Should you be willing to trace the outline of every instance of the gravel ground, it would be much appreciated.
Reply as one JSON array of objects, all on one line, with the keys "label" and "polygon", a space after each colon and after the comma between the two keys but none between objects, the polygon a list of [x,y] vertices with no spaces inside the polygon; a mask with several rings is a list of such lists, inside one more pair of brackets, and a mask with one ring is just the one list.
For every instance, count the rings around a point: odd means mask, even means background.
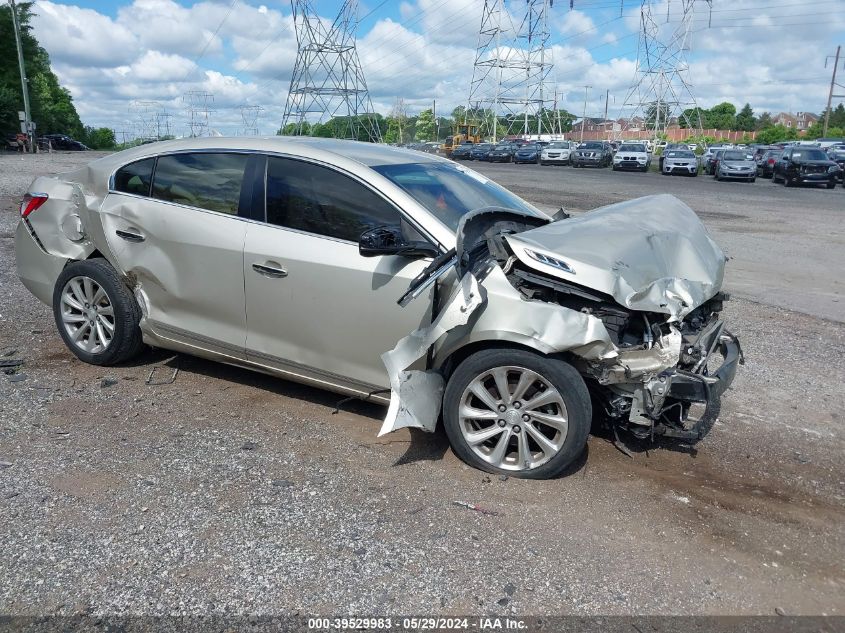
[{"label": "gravel ground", "polygon": [[[841,299],[842,242],[841,219],[845,191],[782,190],[763,182],[747,185],[604,171],[484,165],[482,171],[540,205],[582,210],[647,193],[670,191],[690,202],[732,256],[725,285],[738,295],[725,313],[749,358],[726,397],[720,422],[696,451],[677,445],[633,445],[633,460],[619,452],[604,438],[591,436],[587,453],[569,475],[553,481],[502,480],[468,468],[452,455],[444,436],[405,431],[375,438],[385,409],[355,402],[333,415],[337,395],[187,356],[151,351],[131,365],[105,369],[83,364],[64,349],[47,308],[30,296],[15,277],[13,238],[17,200],[35,175],[65,171],[92,159],[91,153],[0,157],[0,357],[24,359],[19,375],[0,377],[0,614],[326,614],[341,613],[544,614],[845,614],[845,474],[842,468],[845,330]],[[174,383],[149,387],[144,381],[156,367],[156,379],[179,370]],[[483,513],[454,503],[476,503]]]}]

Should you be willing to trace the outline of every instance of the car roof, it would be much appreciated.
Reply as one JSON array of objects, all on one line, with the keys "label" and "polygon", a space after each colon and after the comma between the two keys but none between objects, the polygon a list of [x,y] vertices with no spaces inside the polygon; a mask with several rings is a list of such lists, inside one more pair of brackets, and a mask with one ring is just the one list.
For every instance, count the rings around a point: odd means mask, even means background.
[{"label": "car roof", "polygon": [[189,138],[157,142],[110,155],[101,160],[112,162],[117,166],[147,157],[164,153],[184,151],[232,150],[292,153],[315,156],[319,154],[332,154],[338,157],[351,160],[367,166],[429,162],[441,162],[445,159],[429,154],[420,153],[413,150],[386,145],[347,140],[301,136],[272,136],[268,137],[213,137]]}]

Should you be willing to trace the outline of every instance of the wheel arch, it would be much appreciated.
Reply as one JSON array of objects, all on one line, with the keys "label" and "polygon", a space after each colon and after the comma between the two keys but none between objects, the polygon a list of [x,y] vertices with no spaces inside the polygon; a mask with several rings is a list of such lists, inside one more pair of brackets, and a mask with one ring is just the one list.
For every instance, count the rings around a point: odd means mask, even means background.
[{"label": "wheel arch", "polygon": [[525,351],[548,357],[554,355],[565,359],[565,354],[557,353],[547,348],[534,338],[514,332],[498,331],[484,334],[480,337],[475,337],[457,342],[451,345],[445,344],[436,353],[434,359],[434,366],[442,372],[447,380],[462,361],[476,352],[487,349],[509,349]]}]

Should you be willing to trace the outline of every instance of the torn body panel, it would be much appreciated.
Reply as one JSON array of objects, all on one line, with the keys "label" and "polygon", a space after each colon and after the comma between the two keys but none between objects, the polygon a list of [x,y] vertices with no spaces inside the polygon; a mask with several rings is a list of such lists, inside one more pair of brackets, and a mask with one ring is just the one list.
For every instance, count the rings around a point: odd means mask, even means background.
[{"label": "torn body panel", "polygon": [[[408,425],[434,431],[441,402],[444,380],[430,377],[461,347],[483,341],[508,343],[530,347],[545,355],[566,353],[617,424],[692,439],[716,419],[720,390],[712,387],[719,379],[707,375],[707,358],[719,349],[730,363],[723,377],[731,382],[737,358],[727,359],[735,339],[726,333],[718,316],[724,295],[716,295],[721,285],[725,258],[687,205],[669,196],[655,196],[602,209],[579,218],[556,221],[498,208],[481,209],[466,215],[459,227],[453,261],[463,287],[476,283],[482,301],[469,304],[466,293],[453,293],[434,325],[407,336],[384,359],[391,379],[392,405],[380,434]],[[430,382],[417,381],[406,401],[401,389],[413,384],[406,367],[424,355],[430,345],[433,349],[433,368],[424,373]],[[704,402],[710,413],[707,421],[687,424],[690,402]],[[452,283],[441,262],[437,263],[441,283]],[[410,350],[414,353],[396,354],[397,350]],[[676,416],[667,418],[667,407]]]}]

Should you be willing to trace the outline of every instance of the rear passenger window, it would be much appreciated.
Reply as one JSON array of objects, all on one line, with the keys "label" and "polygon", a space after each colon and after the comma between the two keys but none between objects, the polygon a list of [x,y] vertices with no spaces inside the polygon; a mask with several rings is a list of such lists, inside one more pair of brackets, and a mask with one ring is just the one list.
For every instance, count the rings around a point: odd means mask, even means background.
[{"label": "rear passenger window", "polygon": [[403,226],[400,213],[389,203],[353,179],[330,169],[301,161],[271,157],[268,161],[266,193],[267,223],[340,239],[357,242],[363,231],[379,226]]},{"label": "rear passenger window", "polygon": [[237,215],[244,172],[249,157],[245,154],[213,153],[187,153],[158,157],[152,189],[152,198],[177,203],[228,214]]},{"label": "rear passenger window", "polygon": [[144,196],[149,196],[153,170],[155,162],[155,158],[149,158],[125,166],[118,170],[115,175],[114,187],[116,191]]}]

